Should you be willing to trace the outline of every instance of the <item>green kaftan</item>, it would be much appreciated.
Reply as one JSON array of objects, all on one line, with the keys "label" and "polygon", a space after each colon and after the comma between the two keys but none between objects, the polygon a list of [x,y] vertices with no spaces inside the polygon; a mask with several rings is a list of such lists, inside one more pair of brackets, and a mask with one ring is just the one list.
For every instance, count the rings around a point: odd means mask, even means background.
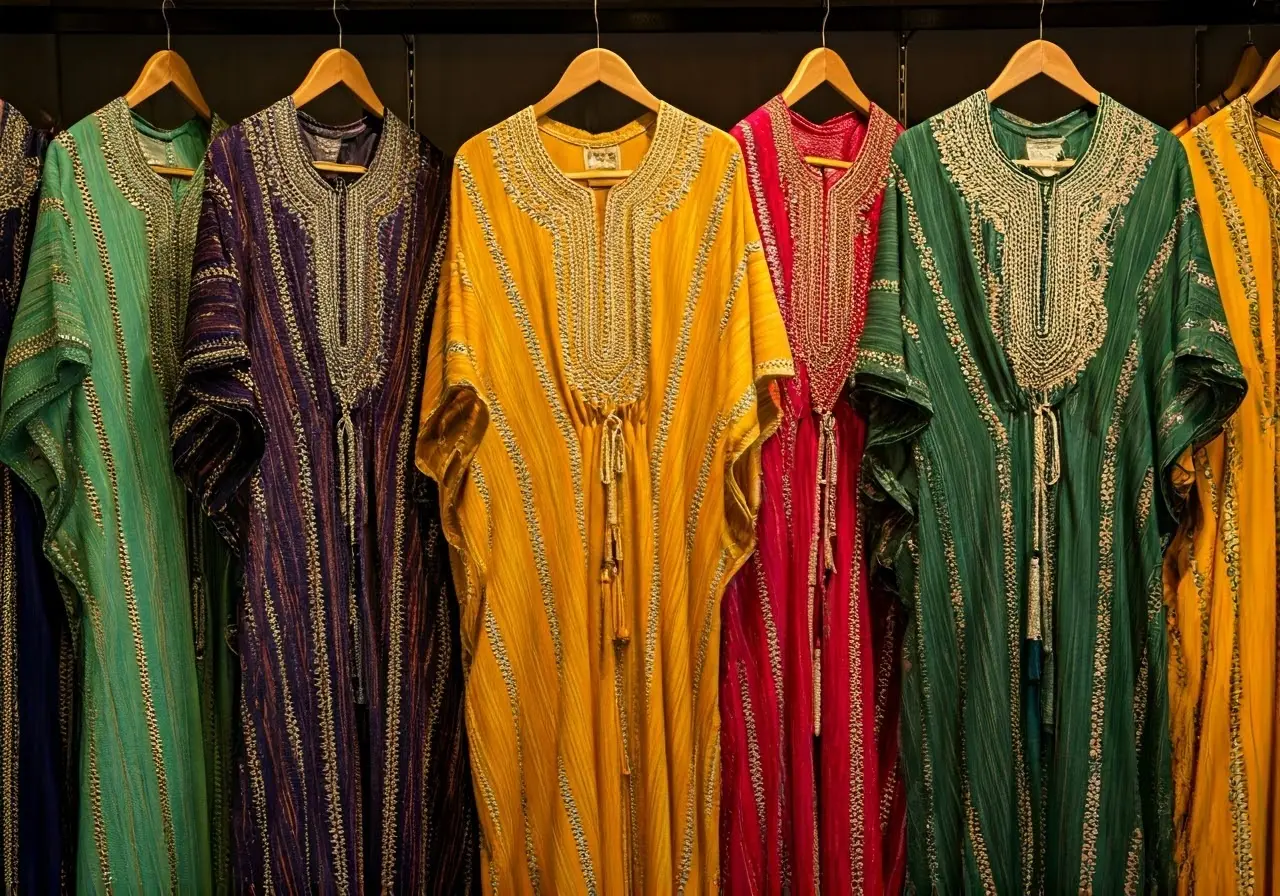
[{"label": "green kaftan", "polygon": [[[893,152],[893,182],[886,196],[878,255],[854,384],[870,415],[868,470],[881,496],[880,559],[897,566],[899,590],[911,614],[904,659],[903,755],[908,784],[909,885],[921,893],[1162,893],[1172,888],[1171,787],[1161,555],[1184,507],[1169,474],[1187,446],[1210,438],[1240,401],[1245,388],[1212,274],[1185,154],[1175,138],[1111,100],[1040,126],[1000,113],[981,92],[904,134]],[[1066,172],[1020,167],[1011,159],[1076,159]]]},{"label": "green kaftan", "polygon": [[188,513],[188,496],[171,469],[168,404],[175,384],[203,175],[165,181],[148,163],[197,167],[209,138],[210,126],[195,120],[172,132],[153,129],[118,99],[61,134],[49,149],[29,267],[5,361],[0,411],[0,458],[19,474],[43,503],[47,524],[44,548],[59,577],[80,656],[79,786],[76,891],[209,893],[226,861],[222,775],[228,765],[217,734],[229,700],[222,661],[229,587],[235,578],[200,519]]}]

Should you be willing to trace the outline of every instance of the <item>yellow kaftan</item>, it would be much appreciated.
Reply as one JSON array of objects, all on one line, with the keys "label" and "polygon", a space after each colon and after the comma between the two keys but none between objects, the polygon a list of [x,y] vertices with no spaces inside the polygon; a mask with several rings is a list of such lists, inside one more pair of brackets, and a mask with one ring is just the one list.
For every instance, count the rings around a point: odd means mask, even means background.
[{"label": "yellow kaftan", "polygon": [[1220,437],[1194,453],[1195,512],[1166,557],[1166,597],[1170,635],[1170,690],[1175,790],[1174,822],[1181,891],[1211,894],[1276,893],[1280,883],[1280,805],[1273,792],[1280,759],[1275,752],[1277,645],[1277,494],[1276,389],[1277,303],[1280,299],[1280,177],[1273,166],[1280,162],[1280,138],[1260,131],[1251,105],[1242,97],[1184,136],[1210,253],[1232,336],[1248,383],[1247,397]]},{"label": "yellow kaftan", "polygon": [[[761,442],[776,425],[770,380],[793,373],[790,353],[752,212],[742,157],[733,138],[665,104],[659,111],[610,134],[592,135],[535,117],[529,108],[467,142],[456,157],[447,263],[431,338],[417,451],[418,465],[437,481],[460,599],[467,721],[475,791],[482,821],[482,877],[489,893],[711,893],[717,877],[719,776],[717,683],[720,593],[753,546]],[[605,191],[569,179],[562,173],[604,166],[633,170],[627,179]]]}]

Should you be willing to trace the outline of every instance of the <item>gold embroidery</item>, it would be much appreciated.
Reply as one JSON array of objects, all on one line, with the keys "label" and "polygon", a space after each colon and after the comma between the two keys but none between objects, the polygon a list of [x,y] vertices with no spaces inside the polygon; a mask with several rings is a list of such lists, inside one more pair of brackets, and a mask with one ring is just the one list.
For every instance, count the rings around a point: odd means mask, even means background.
[{"label": "gold embroidery", "polygon": [[[1229,185],[1224,165],[1208,131],[1198,128],[1195,132],[1195,143],[1210,177],[1228,234],[1237,273],[1248,307],[1252,347],[1261,373],[1263,385],[1261,400],[1266,418],[1272,416],[1273,400],[1270,365],[1266,363],[1265,349],[1263,345],[1259,289],[1246,227],[1234,193]],[[1233,129],[1238,149],[1247,163],[1253,158],[1248,150],[1249,142],[1239,140],[1239,127]],[[1251,132],[1254,127],[1251,111],[1243,110],[1249,116],[1248,127]],[[1233,119],[1240,113],[1232,111]],[[1251,139],[1256,141],[1256,131]]]},{"label": "gold embroidery", "polygon": [[[260,865],[264,875],[264,894],[274,894],[270,842],[270,834],[264,777],[260,758],[258,754],[257,736],[250,715],[248,701],[241,699],[240,704],[241,728],[243,733],[245,754],[250,788],[250,796],[256,825],[261,842],[262,858]],[[251,630],[253,626],[251,615],[249,623]]]},{"label": "gold embroidery", "polygon": [[558,782],[561,799],[568,815],[570,828],[574,841],[588,896],[597,896],[598,890],[593,863],[581,818],[571,791],[566,771],[561,758],[558,764]]},{"label": "gold embroidery", "polygon": [[17,636],[17,578],[14,553],[13,482],[7,470],[0,470],[0,738],[0,788],[5,810],[0,825],[3,847],[5,892],[17,894],[19,883],[18,823],[19,819],[18,741],[20,720],[18,703]]},{"label": "gold embroidery", "polygon": [[865,295],[872,268],[872,254],[857,242],[869,233],[867,214],[885,185],[890,152],[897,136],[897,124],[878,106],[872,105],[862,143],[853,164],[828,188],[826,179],[805,162],[795,143],[790,111],[781,97],[776,97],[764,107],[770,121],[794,246],[788,301],[783,313],[793,353],[807,365],[812,402],[817,411],[830,411],[839,397],[855,354],[866,311]]},{"label": "gold embroidery", "polygon": [[[312,672],[317,700],[317,719],[320,729],[321,753],[324,770],[324,790],[335,881],[341,891],[349,887],[346,839],[346,825],[343,818],[341,785],[339,778],[334,705],[335,695],[329,672],[331,654],[327,634],[328,630],[329,602],[322,586],[323,581],[317,520],[318,507],[305,508],[302,517],[305,532],[310,612],[310,633],[313,643]],[[304,494],[316,494],[307,432],[296,409],[292,414],[292,426],[301,488]]]},{"label": "gold embroidery", "polygon": [[489,603],[485,607],[484,624],[486,637],[505,686],[512,719],[515,742],[516,760],[524,836],[526,861],[530,885],[535,894],[540,893],[540,876],[537,858],[532,837],[532,828],[529,819],[527,793],[523,757],[523,740],[520,704],[515,676],[497,620]]},{"label": "gold embroidery", "polygon": [[[705,229],[698,244],[699,248],[694,264],[682,316],[679,341],[671,364],[671,372],[666,384],[662,409],[655,435],[650,471],[652,487],[651,522],[652,544],[660,544],[659,529],[662,510],[662,490],[663,463],[677,396],[680,391],[692,328],[693,315],[699,298],[711,247],[715,243],[733,182],[737,173],[737,166],[728,166],[716,191]],[[659,552],[653,553],[644,643],[644,704],[649,704],[654,674],[659,608],[662,590],[661,566]],[[701,164],[701,143],[707,138],[707,127],[700,124],[698,164]],[[697,176],[696,169],[687,174],[691,182]]]},{"label": "gold embroidery", "polygon": [[[150,669],[145,650],[130,558],[125,541],[123,521],[118,503],[113,507],[117,552],[144,707],[144,716],[156,779],[157,795],[168,862],[170,890],[177,889],[177,859],[172,810],[168,790],[167,775],[151,683]],[[101,223],[89,189],[77,147],[67,131],[64,145],[72,162],[73,174],[94,238],[115,332],[115,341],[122,370],[126,407],[132,407],[129,369],[124,344],[116,287]],[[120,491],[113,451],[108,439],[94,381],[91,376],[84,379],[83,386],[94,429],[107,470],[111,494],[118,497]],[[139,444],[136,432],[131,432],[134,444]]]},{"label": "gold embroidery", "polygon": [[767,842],[767,818],[762,765],[754,713],[744,668],[739,668],[738,675],[746,736],[749,771],[761,842]]},{"label": "gold embroidery", "polygon": [[[266,581],[266,567],[264,564],[258,585],[262,595],[262,604],[275,654],[273,659],[278,671],[276,679],[279,683],[284,711],[287,740],[295,766],[304,805],[309,801],[307,779],[303,755],[301,734],[286,668],[286,657],[282,632],[276,610],[277,597],[271,593]],[[268,524],[268,511],[260,474],[254,474],[250,484],[250,492],[254,510],[259,519],[259,531],[266,531]],[[309,867],[311,860],[311,838],[308,832],[309,825],[307,813],[302,813],[304,856]],[[249,613],[245,617],[256,640],[259,636],[253,615]],[[242,735],[246,741],[256,736],[254,729],[246,728]],[[268,836],[268,829],[264,827],[263,836]]]},{"label": "gold embroidery", "polygon": [[526,352],[533,365],[549,409],[556,421],[557,428],[568,449],[574,486],[574,502],[584,568],[588,565],[589,551],[585,526],[584,484],[580,440],[569,421],[557,387],[551,379],[541,348],[541,344],[502,250],[496,238],[490,218],[465,157],[459,156],[455,161],[455,166],[484,237],[492,261],[500,276],[510,305],[524,338]]},{"label": "gold embroidery", "polygon": [[[855,536],[850,568],[850,581],[846,611],[848,615],[847,649],[850,666],[849,673],[849,739],[850,761],[849,781],[850,785],[850,869],[854,894],[864,892],[865,818],[864,804],[866,775],[863,705],[864,701],[862,663],[864,644],[868,636],[861,629],[861,608],[865,599],[859,596],[860,573],[864,568],[863,551],[865,508],[862,501],[857,499],[858,525]],[[880,716],[881,703],[877,700],[876,716]]]},{"label": "gold embroidery", "polygon": [[[714,573],[712,577],[695,660],[692,691],[696,702],[700,694],[706,656],[716,624],[719,620],[719,599],[722,593],[723,579],[728,566],[729,556],[728,551],[722,550]],[[698,765],[698,748],[695,737],[695,744],[689,770],[689,789],[686,807],[685,826],[678,876],[679,885],[676,891],[684,893],[692,867],[695,822],[694,811]]]},{"label": "gold embroidery", "polygon": [[[920,715],[919,722],[925,813],[923,821],[926,837],[926,852],[931,882],[939,881],[939,864],[933,820],[935,808],[933,767],[929,747],[929,737],[928,710],[932,703],[932,694],[926,659],[924,624],[924,614],[917,612],[912,615],[911,627],[915,629],[915,655],[906,661],[918,664],[921,686]],[[915,531],[907,535],[906,549],[910,558],[913,577],[912,607],[920,607],[920,557]],[[913,455],[919,451],[917,442],[913,447]]]},{"label": "gold embroidery", "polygon": [[705,125],[664,103],[655,117],[653,141],[632,175],[609,191],[605,203],[603,234],[597,232],[595,202],[591,189],[568,179],[552,162],[539,137],[537,119],[531,106],[489,130],[489,143],[497,170],[512,202],[552,236],[557,293],[557,310],[562,359],[568,378],[588,403],[604,414],[640,399],[647,384],[650,343],[650,240],[655,226],[682,202],[702,161]]},{"label": "gold embroidery", "polygon": [[1013,745],[1021,843],[1021,862],[1024,888],[1030,889],[1029,877],[1032,872],[1031,816],[1028,771],[1025,763],[1021,733],[1021,622],[1016,565],[1012,490],[1011,453],[1007,432],[986,391],[981,373],[964,337],[953,307],[943,288],[931,247],[926,241],[909,183],[903,171],[895,166],[894,173],[907,213],[909,232],[929,284],[950,344],[954,347],[964,380],[992,440],[996,467],[1001,517],[1001,536],[1006,606],[1007,645],[1010,670],[1010,723]]},{"label": "gold embroidery", "polygon": [[1135,827],[1130,839],[1127,855],[1124,889],[1125,896],[1141,896],[1141,867],[1142,833],[1140,827]]},{"label": "gold embroidery", "polygon": [[4,125],[0,132],[0,210],[14,209],[26,204],[39,183],[41,163],[40,157],[26,154],[26,142],[31,129],[27,121],[15,107],[8,103],[0,103],[0,121]]},{"label": "gold embroidery", "polygon": [[[105,165],[115,185],[127,202],[142,214],[147,234],[149,299],[146,303],[153,367],[166,403],[170,402],[177,385],[180,349],[183,343],[191,267],[204,179],[203,161],[196,166],[194,175],[183,187],[176,203],[169,183],[150,169],[143,154],[129,107],[121,97],[95,113],[102,136]],[[215,115],[210,131],[214,136],[225,126]]]},{"label": "gold embroidery", "polygon": [[747,244],[744,248],[742,256],[735,270],[732,280],[724,310],[719,323],[718,333],[720,338],[724,338],[738,294],[745,279],[752,254],[761,250],[761,244],[756,242]]},{"label": "gold embroidery", "polygon": [[1224,484],[1224,502],[1222,506],[1222,545],[1228,584],[1232,601],[1232,637],[1229,698],[1229,754],[1228,777],[1235,867],[1238,883],[1243,893],[1252,891],[1254,880],[1251,825],[1250,820],[1248,778],[1243,749],[1241,713],[1243,690],[1241,658],[1241,590],[1242,586],[1238,487],[1243,467],[1243,458],[1238,429],[1234,426],[1227,429],[1226,453],[1228,464]]},{"label": "gold embroidery", "polygon": [[[1009,327],[1003,340],[1017,381],[1026,392],[1050,394],[1074,382],[1100,347],[1106,331],[1107,317],[1104,295],[1111,264],[1113,221],[1125,206],[1156,152],[1156,127],[1104,95],[1099,104],[1091,143],[1077,166],[1042,189],[1040,180],[1013,167],[995,140],[987,95],[983,90],[931,120],[939,155],[957,188],[998,237],[1001,278],[1006,289],[1001,320]],[[983,245],[974,245],[974,252],[985,253]]]},{"label": "gold embroidery", "polygon": [[1135,337],[1131,343],[1121,368],[1115,403],[1105,439],[1100,494],[1102,513],[1099,531],[1098,561],[1099,565],[1096,605],[1096,628],[1094,645],[1088,764],[1089,774],[1086,786],[1079,881],[1082,889],[1092,889],[1097,857],[1097,842],[1102,791],[1102,742],[1105,717],[1107,672],[1111,654],[1111,638],[1114,567],[1114,527],[1118,450],[1125,408],[1137,371],[1139,347]]},{"label": "gold embroidery", "polygon": [[[388,892],[395,889],[395,858],[397,854],[397,809],[400,794],[399,743],[401,732],[402,677],[405,672],[403,650],[405,619],[405,526],[397,524],[394,528],[393,565],[391,573],[386,642],[385,728],[386,732],[382,795],[381,890]],[[393,518],[401,521],[411,517],[406,511],[406,491],[413,468],[415,425],[418,409],[415,401],[405,401],[401,415],[400,438],[396,454]],[[407,394],[415,397],[421,393],[424,372],[423,353],[427,341],[424,337],[427,318],[433,303],[420,298],[412,324],[411,350]],[[435,294],[446,241],[441,235],[437,240],[422,292],[425,297]],[[433,729],[437,722],[447,676],[441,671],[432,683],[432,697],[427,717]],[[445,618],[436,620],[436,632],[449,632],[449,623],[445,601],[437,598],[439,613]],[[452,639],[446,636],[442,641],[441,669],[448,669]],[[430,749],[434,739],[429,735],[423,738],[425,754],[419,768],[425,770],[431,767]],[[427,539],[438,537],[438,529],[433,527]],[[434,554],[428,542],[428,555]]]},{"label": "gold embroidery", "polygon": [[774,236],[775,232],[770,209],[762,188],[756,145],[756,136],[749,121],[743,121],[741,125],[742,145],[748,182],[759,227],[759,232],[776,298],[785,317],[789,304],[787,285],[784,281],[780,255]]}]

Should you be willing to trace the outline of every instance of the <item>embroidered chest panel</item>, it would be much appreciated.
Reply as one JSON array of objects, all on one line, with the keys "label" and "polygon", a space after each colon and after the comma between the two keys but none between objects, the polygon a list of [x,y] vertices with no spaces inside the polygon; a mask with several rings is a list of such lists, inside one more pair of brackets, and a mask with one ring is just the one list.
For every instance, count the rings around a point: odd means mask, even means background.
[{"label": "embroidered chest panel", "polygon": [[0,302],[12,308],[16,306],[20,289],[19,274],[23,266],[23,254],[26,248],[24,236],[28,229],[32,212],[30,208],[32,196],[39,184],[41,161],[37,155],[27,155],[31,129],[25,118],[11,105],[0,103],[0,237],[7,228],[13,228],[8,237],[12,256],[0,266]]},{"label": "embroidered chest panel", "polygon": [[[184,339],[188,293],[204,179],[203,165],[198,166],[179,199],[175,200],[170,184],[151,169],[141,148],[130,110],[124,99],[117,99],[94,114],[102,136],[105,164],[115,186],[128,204],[140,212],[145,222],[150,296],[146,305],[149,317],[148,330],[154,371],[167,405],[177,387],[181,347]],[[226,125],[215,116],[210,131],[215,137]]]},{"label": "embroidered chest panel", "polygon": [[[413,133],[392,114],[385,115],[378,146],[366,172],[350,183],[329,184],[318,172],[304,149],[296,110],[287,97],[244,125],[255,168],[265,176],[271,193],[298,222],[307,239],[314,279],[313,310],[331,389],[343,413],[350,412],[365,395],[377,389],[385,370],[385,304],[390,286],[393,290],[405,281],[408,240],[395,231],[410,185],[416,180],[420,158]],[[279,254],[279,245],[272,245],[271,251]],[[272,243],[278,239],[272,226]]]},{"label": "embroidered chest panel", "polygon": [[505,191],[512,203],[552,237],[557,300],[557,322],[562,363],[570,382],[585,401],[604,413],[639,400],[645,392],[650,352],[651,266],[651,237],[656,226],[682,203],[701,168],[709,126],[665,104],[657,117],[652,141],[645,156],[630,176],[610,190],[605,205],[603,230],[597,226],[595,199],[589,188],[569,180],[558,170],[540,142],[537,121],[530,107],[489,130],[489,144]]},{"label": "embroidered chest panel", "polygon": [[[996,142],[986,92],[980,92],[936,117],[932,125],[941,160],[960,194],[972,209],[970,235],[985,282],[992,329],[1003,345],[1019,387],[1029,394],[1047,395],[1074,383],[1103,343],[1107,328],[1106,289],[1118,220],[1157,151],[1155,126],[1103,95],[1091,144],[1073,169],[1051,181],[1043,182],[1015,168]],[[986,259],[984,224],[994,234],[998,263],[994,268]]]},{"label": "embroidered chest panel", "polygon": [[865,317],[867,293],[874,256],[875,234],[870,232],[869,214],[887,182],[889,158],[897,133],[897,123],[877,105],[872,107],[864,141],[853,164],[828,188],[823,175],[805,163],[794,141],[789,111],[780,97],[775,97],[766,107],[770,120],[792,244],[792,266],[783,313],[792,352],[805,363],[809,377],[811,400],[816,410],[829,411],[838,399],[854,360]]}]

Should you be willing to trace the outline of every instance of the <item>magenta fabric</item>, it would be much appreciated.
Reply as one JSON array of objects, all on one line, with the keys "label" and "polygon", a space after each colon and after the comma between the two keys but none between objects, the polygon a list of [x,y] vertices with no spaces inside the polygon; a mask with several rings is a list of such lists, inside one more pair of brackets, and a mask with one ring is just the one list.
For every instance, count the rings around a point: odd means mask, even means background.
[{"label": "magenta fabric", "polygon": [[[742,146],[764,248],[796,361],[797,375],[780,385],[781,425],[762,451],[763,487],[756,553],[730,584],[723,599],[720,703],[722,719],[721,883],[725,893],[877,894],[901,887],[903,800],[896,770],[898,608],[892,596],[871,594],[859,515],[859,477],[867,423],[847,398],[847,382],[861,332],[889,154],[901,127],[876,106],[867,119],[852,113],[815,126],[775,98],[738,125],[733,132]],[[807,155],[851,161],[851,168],[820,168],[804,163]]]}]

